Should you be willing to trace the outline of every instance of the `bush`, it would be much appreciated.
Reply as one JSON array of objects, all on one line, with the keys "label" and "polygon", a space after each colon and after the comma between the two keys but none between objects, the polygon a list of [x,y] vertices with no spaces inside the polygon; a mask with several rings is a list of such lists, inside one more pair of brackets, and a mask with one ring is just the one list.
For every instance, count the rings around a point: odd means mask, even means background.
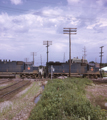
[{"label": "bush", "polygon": [[73,78],[71,79],[66,79],[62,80],[58,79],[50,80],[46,86],[44,91],[40,100],[32,111],[30,116],[29,119],[30,120],[106,120],[105,112],[101,110],[102,109],[98,106],[96,107],[92,105],[86,97],[85,93],[85,89],[86,85],[90,85],[92,83],[90,80],[86,79]]}]

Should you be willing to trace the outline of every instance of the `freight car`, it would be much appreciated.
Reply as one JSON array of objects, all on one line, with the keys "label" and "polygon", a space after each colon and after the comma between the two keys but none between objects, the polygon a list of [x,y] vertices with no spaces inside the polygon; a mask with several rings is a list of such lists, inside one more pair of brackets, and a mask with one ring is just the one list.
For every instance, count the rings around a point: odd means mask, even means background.
[{"label": "freight car", "polygon": [[16,78],[14,77],[18,78],[16,77],[21,78],[37,78],[39,77],[40,79],[41,75],[42,73],[43,75],[43,71],[44,67],[43,66],[39,67],[37,67],[33,66],[33,62],[29,62],[17,61],[9,61],[11,60],[7,61],[8,60],[4,61],[6,60],[1,61],[0,59],[0,78],[7,78],[5,77],[10,78]]},{"label": "freight car", "polygon": [[[86,61],[88,60],[85,60],[81,59],[75,58],[71,60],[71,76],[78,77],[80,76],[85,77],[93,78],[93,77],[95,78],[100,77],[99,68],[99,66],[98,65],[94,63],[95,64],[90,64]],[[53,73],[53,77],[57,77],[62,75],[67,76],[69,75],[69,59],[68,61],[64,63],[56,62],[49,62],[48,64],[49,78],[51,75],[52,68],[54,69]]]}]

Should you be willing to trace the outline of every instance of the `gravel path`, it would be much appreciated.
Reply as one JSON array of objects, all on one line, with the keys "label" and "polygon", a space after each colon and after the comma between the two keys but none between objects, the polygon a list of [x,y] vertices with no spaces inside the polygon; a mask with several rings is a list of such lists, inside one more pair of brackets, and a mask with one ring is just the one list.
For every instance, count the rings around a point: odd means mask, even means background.
[{"label": "gravel path", "polygon": [[[33,97],[29,98],[27,97],[23,100],[27,100],[28,102],[29,103],[25,106],[27,107],[25,107],[17,114],[16,115],[12,120],[26,120],[29,116],[31,111],[34,107],[36,105],[33,100],[35,99]],[[41,94],[39,93],[42,92],[42,88],[40,88],[37,94]]]},{"label": "gravel path", "polygon": [[107,84],[92,84],[92,86],[88,86],[86,89],[87,93],[86,95],[87,97],[93,105],[100,105],[102,109],[106,109],[107,111],[107,106],[104,104],[107,103]]},{"label": "gravel path", "polygon": [[31,82],[33,83],[24,90],[19,93],[9,101],[5,101],[1,103],[0,104],[0,111],[1,117],[0,115],[0,120],[26,120],[30,114],[31,111],[35,105],[34,100],[35,97],[42,92],[41,82]]}]

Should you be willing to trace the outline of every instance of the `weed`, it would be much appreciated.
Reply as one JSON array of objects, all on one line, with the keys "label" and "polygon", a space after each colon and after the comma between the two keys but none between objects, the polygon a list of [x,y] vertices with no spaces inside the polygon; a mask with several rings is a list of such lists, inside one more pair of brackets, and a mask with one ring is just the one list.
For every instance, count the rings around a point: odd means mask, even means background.
[{"label": "weed", "polygon": [[70,78],[72,79],[63,79],[65,80],[54,79],[53,81],[49,81],[45,88],[45,89],[42,95],[40,100],[37,104],[32,111],[30,117],[27,119],[30,120],[64,120],[62,119],[69,120],[106,120],[105,111],[102,111],[100,107],[98,105],[97,107],[93,106],[90,102],[86,97],[85,93],[85,89],[86,85],[91,85],[92,82],[90,80],[86,79],[74,78]]},{"label": "weed", "polygon": [[23,94],[18,97],[16,98],[18,99],[14,99],[12,100],[12,104],[10,104],[10,105],[5,107],[1,112],[0,110],[0,120],[2,120],[8,118],[8,120],[10,120],[14,118],[19,112],[28,106],[30,106],[30,104],[33,97],[34,99],[34,97],[37,93],[40,87],[35,85],[37,83],[33,83],[32,87],[27,91]]}]

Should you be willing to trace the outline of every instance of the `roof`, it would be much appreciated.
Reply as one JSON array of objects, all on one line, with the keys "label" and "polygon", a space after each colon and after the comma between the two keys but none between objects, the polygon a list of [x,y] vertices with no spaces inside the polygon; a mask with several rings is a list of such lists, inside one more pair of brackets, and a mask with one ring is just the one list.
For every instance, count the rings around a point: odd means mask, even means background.
[{"label": "roof", "polygon": [[[101,67],[101,70],[107,71],[107,67],[103,67],[102,69]],[[99,70],[100,70],[100,69],[99,69]]]}]

